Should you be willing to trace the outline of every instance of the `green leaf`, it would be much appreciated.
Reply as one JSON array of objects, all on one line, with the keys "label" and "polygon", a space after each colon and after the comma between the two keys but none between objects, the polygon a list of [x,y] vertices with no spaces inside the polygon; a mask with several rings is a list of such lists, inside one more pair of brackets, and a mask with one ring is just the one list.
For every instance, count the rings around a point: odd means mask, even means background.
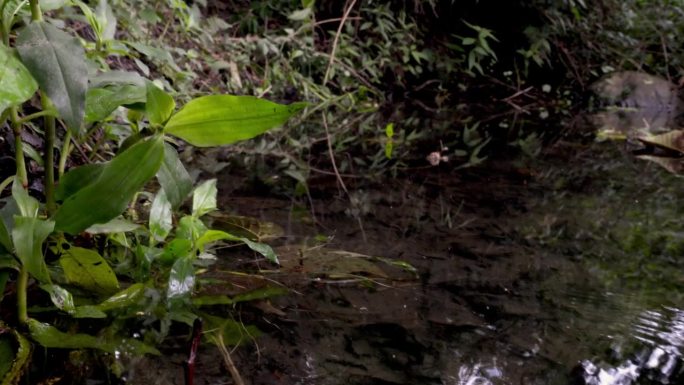
[{"label": "green leaf", "polygon": [[137,143],[108,162],[97,179],[67,198],[54,216],[57,230],[73,234],[79,233],[96,223],[105,223],[121,214],[133,197],[157,171],[162,163],[164,148],[161,136],[157,136]]},{"label": "green leaf", "polygon": [[0,44],[0,113],[10,106],[18,105],[26,101],[34,94],[38,87],[36,82],[26,68],[10,49],[2,44]]},{"label": "green leaf", "polygon": [[202,236],[207,230],[207,228],[201,220],[193,216],[183,216],[179,221],[176,231],[176,238],[186,239],[194,242],[196,240]]},{"label": "green leaf", "polygon": [[59,262],[64,272],[67,282],[72,285],[77,286],[100,295],[110,295],[119,290],[119,284],[115,274],[105,259],[99,255],[96,251],[78,247],[71,247],[68,249],[64,250]]},{"label": "green leaf", "polygon": [[174,210],[178,208],[193,189],[192,180],[183,164],[178,157],[177,151],[170,145],[165,142],[164,155],[164,159],[160,168],[157,174],[157,178],[159,182]]},{"label": "green leaf", "polygon": [[112,9],[107,0],[100,0],[97,7],[96,6],[95,14],[98,21],[102,27],[101,36],[102,40],[111,40],[115,38],[116,31],[117,25],[117,21]]},{"label": "green leaf", "polygon": [[73,297],[71,293],[65,289],[57,285],[51,284],[45,284],[40,287],[49,294],[54,305],[58,308],[67,312],[71,312],[75,309]]},{"label": "green leaf", "polygon": [[108,299],[97,305],[78,306],[72,316],[78,318],[102,318],[106,317],[106,313],[103,312],[125,308],[131,308],[136,305],[145,292],[145,285],[141,283],[136,283],[121,291],[113,295]]},{"label": "green leaf", "polygon": [[172,266],[169,278],[167,292],[167,296],[170,300],[174,300],[187,297],[191,294],[195,283],[195,273],[193,265],[193,258],[190,256],[186,256],[177,259]]},{"label": "green leaf", "polygon": [[198,186],[195,190],[193,196],[193,200],[192,215],[197,218],[217,208],[217,203],[216,199],[217,195],[216,179],[210,179]]},{"label": "green leaf", "polygon": [[95,224],[87,228],[86,231],[91,234],[105,234],[120,233],[131,232],[137,230],[142,226],[122,218],[115,218],[108,222],[103,224]]},{"label": "green leaf", "polygon": [[14,216],[20,215],[20,211],[14,199],[12,199],[7,201],[5,205],[0,210],[0,242],[8,252],[14,250],[11,237],[11,231],[13,227],[14,223]]},{"label": "green leaf", "polygon": [[5,385],[9,385],[18,384],[24,373],[30,363],[32,348],[31,344],[28,340],[15,330],[7,327],[0,321],[0,384]]},{"label": "green leaf", "polygon": [[196,246],[199,250],[203,250],[206,245],[215,242],[227,240],[228,241],[242,241],[242,238],[236,236],[229,233],[223,231],[210,229],[205,232],[196,240]]},{"label": "green leaf", "polygon": [[42,11],[50,11],[59,9],[63,7],[67,2],[67,0],[40,0],[40,6]]},{"label": "green leaf", "polygon": [[12,238],[15,248],[16,254],[22,264],[34,278],[43,283],[50,283],[50,277],[43,256],[42,245],[54,228],[55,223],[51,221],[44,221],[37,218],[16,216],[14,226],[12,230]]},{"label": "green leaf", "polygon": [[21,185],[17,178],[15,178],[12,188],[12,196],[16,204],[19,209],[19,213],[23,216],[28,217],[37,217],[39,208],[39,202],[34,198],[30,196],[26,190]]},{"label": "green leaf", "polygon": [[256,252],[262,255],[269,261],[276,264],[279,264],[278,258],[273,249],[267,244],[252,241],[246,238],[240,239],[251,249]]},{"label": "green leaf", "polygon": [[62,176],[56,189],[55,194],[56,201],[63,201],[99,178],[105,168],[105,164],[99,163],[101,164],[88,164],[72,169]]},{"label": "green leaf", "polygon": [[168,265],[176,261],[180,258],[189,257],[193,248],[192,240],[180,238],[177,238],[166,244],[163,251],[159,257],[160,261]]},{"label": "green leaf", "polygon": [[87,87],[87,69],[84,50],[79,41],[74,37],[45,22],[32,22],[18,33],[16,43],[17,49],[23,62],[37,81],[41,89],[45,91],[67,125],[74,135],[79,135],[84,114],[85,98]]},{"label": "green leaf", "polygon": [[180,138],[198,147],[218,146],[252,138],[268,130],[282,125],[293,115],[305,108],[306,103],[294,103],[286,106],[250,96],[212,95],[198,98],[190,101],[177,113],[173,115],[166,125],[165,132],[169,134]]},{"label": "green leaf", "polygon": [[175,102],[171,96],[151,82],[147,82],[146,93],[147,102],[146,105],[146,112],[149,120],[152,125],[163,125],[169,118],[175,109]]},{"label": "green leaf", "polygon": [[99,338],[85,334],[74,334],[61,332],[60,330],[48,324],[40,322],[34,319],[28,319],[29,331],[32,339],[41,345],[48,348],[75,349],[89,348],[102,350],[113,354],[117,352],[137,355],[148,354],[161,355],[158,350],[137,340],[122,338],[111,338],[113,339]]},{"label": "green leaf", "polygon": [[149,230],[155,239],[160,242],[164,241],[169,234],[173,227],[172,207],[171,204],[166,197],[164,190],[160,190],[156,195],[150,210],[149,221]]},{"label": "green leaf", "polygon": [[105,119],[120,106],[132,105],[138,103],[144,103],[147,101],[145,88],[134,85],[126,84],[118,84],[109,86],[89,89],[86,94],[85,115],[85,122],[90,123],[100,121]]}]

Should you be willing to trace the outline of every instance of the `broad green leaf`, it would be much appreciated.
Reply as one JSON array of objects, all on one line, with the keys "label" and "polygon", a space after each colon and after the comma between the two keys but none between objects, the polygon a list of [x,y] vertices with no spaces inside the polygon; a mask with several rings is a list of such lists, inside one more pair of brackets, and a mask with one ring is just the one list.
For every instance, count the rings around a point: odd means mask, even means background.
[{"label": "broad green leaf", "polygon": [[141,226],[137,224],[122,218],[115,218],[108,222],[103,224],[95,224],[87,228],[86,231],[91,234],[105,234],[120,233],[131,232],[140,228]]},{"label": "broad green leaf", "polygon": [[113,295],[96,307],[103,311],[107,311],[132,306],[137,303],[144,293],[145,289],[145,285],[141,283],[136,283]]},{"label": "broad green leaf", "polygon": [[192,180],[183,164],[178,157],[177,150],[165,142],[164,155],[164,159],[160,168],[157,174],[157,178],[159,182],[174,210],[180,206],[191,191],[193,187]]},{"label": "broad green leaf", "polygon": [[146,80],[136,72],[131,72],[125,71],[116,70],[112,71],[107,71],[98,74],[90,80],[90,88],[100,88],[117,85],[129,85],[138,87],[142,91],[143,95],[146,91]]},{"label": "broad green leaf", "polygon": [[276,264],[279,264],[278,258],[273,249],[269,245],[262,243],[252,241],[246,238],[240,239],[251,249],[256,252],[262,255],[269,261]]},{"label": "broad green leaf", "polygon": [[55,197],[57,201],[63,201],[99,178],[105,168],[105,164],[99,163],[101,164],[88,164],[70,170],[61,177],[55,192]]},{"label": "broad green leaf", "polygon": [[115,274],[105,259],[99,255],[96,251],[78,247],[71,247],[64,251],[59,261],[67,281],[71,285],[77,286],[100,295],[110,295],[119,290],[119,284]]},{"label": "broad green leaf", "polygon": [[84,114],[85,98],[87,87],[87,69],[84,50],[79,41],[74,37],[46,22],[33,22],[21,30],[17,36],[16,47],[23,62],[37,81],[41,89],[45,91],[71,131],[77,136],[80,134]]},{"label": "broad green leaf", "polygon": [[11,385],[18,384],[25,371],[30,363],[32,348],[31,343],[17,331],[6,326],[0,320],[0,385]]},{"label": "broad green leaf", "polygon": [[51,221],[44,221],[37,218],[25,217],[16,216],[14,226],[12,230],[12,238],[15,248],[16,254],[22,264],[34,278],[43,283],[50,283],[50,277],[43,256],[42,245],[54,228],[55,223]]},{"label": "broad green leaf", "polygon": [[243,239],[229,233],[223,231],[210,229],[208,230],[196,240],[196,247],[201,250],[208,244],[220,241],[237,241],[239,242]]},{"label": "broad green leaf", "polygon": [[49,294],[54,305],[58,308],[67,312],[71,312],[75,309],[73,297],[71,293],[65,289],[57,285],[53,284],[44,284],[40,287]]},{"label": "broad green leaf", "polygon": [[57,230],[73,234],[80,233],[94,224],[108,222],[122,213],[135,194],[155,175],[162,162],[164,149],[162,137],[158,136],[137,143],[105,164],[99,178],[67,198],[54,216]]},{"label": "broad green leaf", "polygon": [[193,216],[183,216],[179,221],[176,231],[176,238],[186,239],[194,242],[196,240],[202,236],[207,230],[207,228],[201,220]]},{"label": "broad green leaf", "polygon": [[217,195],[216,179],[211,179],[204,182],[195,189],[193,196],[193,202],[192,213],[194,217],[200,217],[205,214],[216,209],[217,205],[216,199]]},{"label": "broad green leaf", "polygon": [[173,227],[172,207],[171,204],[166,197],[164,190],[160,190],[156,195],[151,206],[149,218],[149,230],[155,239],[160,242],[164,241],[169,234]]},{"label": "broad green leaf", "polygon": [[193,258],[190,256],[186,256],[177,259],[172,266],[169,278],[167,292],[167,297],[172,300],[188,297],[192,292],[195,282],[195,273],[193,265]]},{"label": "broad green leaf", "polygon": [[117,338],[108,339],[104,338],[99,338],[86,334],[77,334],[65,333],[54,327],[46,323],[42,323],[34,319],[28,319],[29,331],[32,339],[41,345],[48,348],[77,349],[89,348],[102,350],[113,354],[117,352],[135,354],[149,354],[160,355],[159,351],[153,347],[147,345],[135,339]]},{"label": "broad green leaf", "polygon": [[189,257],[193,249],[193,243],[188,239],[177,238],[166,244],[163,251],[159,257],[160,261],[166,264],[170,264],[176,261],[181,258]]},{"label": "broad green leaf", "polygon": [[157,86],[152,82],[148,82],[146,89],[146,112],[149,120],[152,125],[162,125],[169,119],[175,108],[175,102],[171,96]]},{"label": "broad green leaf", "polygon": [[145,285],[141,283],[136,283],[112,296],[98,305],[89,305],[77,307],[75,311],[72,315],[77,318],[102,318],[106,317],[106,311],[132,307],[135,306],[143,295],[145,290]]},{"label": "broad green leaf", "polygon": [[119,106],[123,106],[146,102],[146,92],[145,88],[134,85],[126,84],[118,84],[109,86],[89,89],[86,94],[85,115],[85,122],[90,123],[100,121],[105,119],[111,115]]},{"label": "broad green leaf", "polygon": [[101,34],[101,38],[106,41],[107,40],[111,40],[115,38],[116,31],[117,25],[117,20],[108,1],[106,0],[100,0],[95,10],[96,17],[102,28]]},{"label": "broad green leaf", "polygon": [[37,89],[38,85],[29,72],[19,59],[15,57],[13,52],[3,44],[0,44],[0,113],[10,106],[21,104],[30,98],[34,94]]},{"label": "broad green leaf", "polygon": [[12,188],[12,196],[19,210],[20,215],[26,217],[37,217],[39,208],[39,202],[28,194],[27,190],[23,188],[17,178],[15,178]]},{"label": "broad green leaf", "polygon": [[294,103],[286,106],[250,96],[212,95],[198,98],[190,101],[167,122],[164,132],[180,138],[198,147],[218,146],[252,138],[272,128],[278,127],[285,123],[290,117],[305,108],[306,103]]}]

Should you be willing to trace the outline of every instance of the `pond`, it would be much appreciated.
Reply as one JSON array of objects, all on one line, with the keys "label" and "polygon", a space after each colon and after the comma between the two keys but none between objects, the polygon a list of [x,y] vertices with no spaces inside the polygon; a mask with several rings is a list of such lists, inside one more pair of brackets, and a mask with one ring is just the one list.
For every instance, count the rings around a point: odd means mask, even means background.
[{"label": "pond", "polygon": [[[226,250],[224,261],[217,272],[234,276],[240,287],[239,272],[253,272],[258,279],[245,280],[244,285],[286,288],[289,293],[232,308],[217,307],[212,311],[236,314],[236,321],[258,327],[260,337],[246,330],[237,337],[243,342],[231,355],[246,384],[583,384],[612,385],[681,383],[684,379],[684,258],[684,209],[680,196],[682,180],[656,164],[633,158],[627,143],[587,141],[580,135],[571,135],[544,149],[538,157],[493,160],[478,168],[456,170],[445,164],[413,170],[408,178],[365,182],[347,179],[349,194],[337,189],[334,175],[312,179],[309,200],[262,196],[230,174],[219,176],[220,192],[225,196],[219,205],[232,213],[257,218],[282,230],[282,237],[271,242],[282,260],[280,269],[235,250]],[[130,383],[182,384],[185,349],[168,350],[170,361],[141,359],[133,363],[127,377]],[[215,348],[203,343],[197,362],[195,384],[233,384]]]}]

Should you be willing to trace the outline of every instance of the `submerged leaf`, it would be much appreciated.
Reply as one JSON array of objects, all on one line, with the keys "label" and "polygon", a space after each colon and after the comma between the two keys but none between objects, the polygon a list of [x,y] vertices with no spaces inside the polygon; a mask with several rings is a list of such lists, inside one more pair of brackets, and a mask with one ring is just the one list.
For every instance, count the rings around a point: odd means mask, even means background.
[{"label": "submerged leaf", "polygon": [[248,238],[253,241],[262,242],[266,240],[278,238],[284,236],[284,230],[278,225],[272,222],[261,221],[256,218],[232,215],[227,215],[220,213],[211,213],[210,215],[212,228],[225,231],[236,236]]},{"label": "submerged leaf", "polygon": [[224,145],[252,138],[265,132],[270,129],[281,126],[292,116],[305,108],[307,103],[294,103],[286,106],[250,96],[212,95],[198,98],[190,101],[178,112],[170,118],[165,127],[165,132],[169,134],[180,138],[195,146],[203,147]]},{"label": "submerged leaf", "polygon": [[37,81],[41,89],[45,91],[71,131],[77,136],[79,135],[84,114],[85,98],[87,87],[87,69],[84,50],[79,41],[74,37],[46,22],[33,22],[20,31],[17,37],[16,45],[23,62]]}]

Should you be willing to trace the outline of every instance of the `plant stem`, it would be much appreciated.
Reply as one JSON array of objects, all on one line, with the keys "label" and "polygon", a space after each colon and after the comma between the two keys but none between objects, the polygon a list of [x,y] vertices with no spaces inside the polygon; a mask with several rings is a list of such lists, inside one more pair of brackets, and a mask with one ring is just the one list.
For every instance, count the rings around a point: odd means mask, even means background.
[{"label": "plant stem", "polygon": [[[55,185],[54,168],[54,155],[55,133],[55,128],[56,124],[54,116],[45,116],[45,184],[46,206],[48,216],[51,216],[56,210],[56,206],[54,192]],[[48,111],[51,107],[47,95],[41,91],[40,94],[43,111]]]},{"label": "plant stem", "polygon": [[26,324],[28,319],[27,310],[27,294],[28,280],[29,276],[27,268],[24,266],[22,266],[19,273],[17,284],[17,295],[18,317],[20,324]]},{"label": "plant stem", "polygon": [[18,112],[16,107],[11,107],[10,115],[11,123],[15,140],[15,152],[16,174],[23,187],[26,189],[28,188],[28,179],[23,150],[23,144],[21,136],[21,129],[22,125],[19,122]]},{"label": "plant stem", "polygon": [[43,110],[23,117],[18,120],[18,124],[23,124],[40,117],[53,116],[57,115],[55,110],[50,108],[50,109]]},{"label": "plant stem", "polygon": [[65,171],[66,162],[70,153],[72,148],[71,143],[71,136],[72,138],[71,131],[67,130],[63,140],[63,144],[60,152],[60,156],[58,168],[58,177],[61,178]]},{"label": "plant stem", "polygon": [[40,6],[39,0],[29,0],[31,11],[31,17],[33,21],[42,21],[43,17],[42,16],[42,12]]}]

